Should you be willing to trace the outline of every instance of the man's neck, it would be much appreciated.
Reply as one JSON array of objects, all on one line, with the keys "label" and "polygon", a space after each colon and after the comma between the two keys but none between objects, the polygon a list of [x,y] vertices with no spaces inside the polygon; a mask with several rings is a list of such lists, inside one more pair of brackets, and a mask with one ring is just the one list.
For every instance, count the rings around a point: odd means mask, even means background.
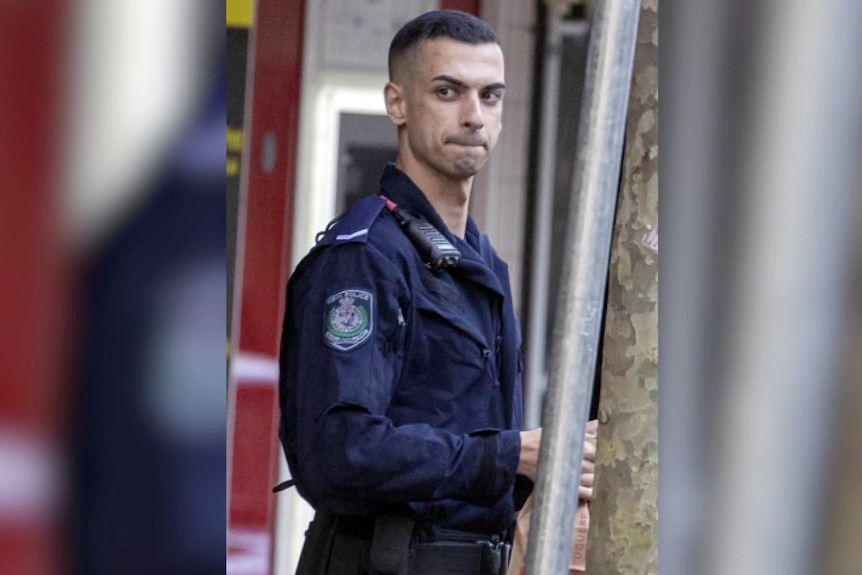
[{"label": "man's neck", "polygon": [[431,175],[410,165],[405,166],[400,162],[396,162],[396,167],[406,174],[424,194],[452,234],[462,239],[465,237],[470,195],[473,181],[473,177],[453,180],[442,178],[435,174]]}]

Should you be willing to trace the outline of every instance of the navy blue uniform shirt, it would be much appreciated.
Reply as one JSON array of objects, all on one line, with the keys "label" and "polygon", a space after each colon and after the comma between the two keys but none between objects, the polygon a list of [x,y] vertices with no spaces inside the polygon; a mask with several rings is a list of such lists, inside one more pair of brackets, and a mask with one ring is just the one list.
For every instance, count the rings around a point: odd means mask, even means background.
[{"label": "navy blue uniform shirt", "polygon": [[420,520],[435,527],[496,534],[510,527],[515,515],[514,483],[519,456],[522,409],[520,330],[513,313],[507,267],[469,218],[464,241],[452,235],[425,196],[406,175],[390,164],[381,178],[381,193],[414,215],[428,220],[463,253],[459,266],[435,274],[423,263],[420,254],[375,194],[362,199],[328,231],[298,267],[289,281],[280,355],[281,436],[290,470],[301,495],[316,508],[351,516],[372,516],[398,505],[409,505]]}]

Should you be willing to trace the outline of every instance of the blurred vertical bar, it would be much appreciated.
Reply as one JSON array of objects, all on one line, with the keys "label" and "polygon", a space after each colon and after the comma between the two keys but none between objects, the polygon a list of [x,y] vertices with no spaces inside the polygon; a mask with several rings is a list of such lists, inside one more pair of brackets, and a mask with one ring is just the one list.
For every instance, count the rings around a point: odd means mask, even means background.
[{"label": "blurred vertical bar", "polygon": [[[862,230],[856,228],[856,254],[854,260],[850,262],[855,274],[851,281],[851,293],[855,294],[848,315],[852,320],[854,327],[848,340],[849,361],[843,379],[845,386],[841,393],[834,419],[836,431],[831,484],[827,489],[827,499],[824,511],[825,523],[822,531],[824,543],[822,566],[819,571],[825,575],[845,575],[859,572],[862,565],[859,544],[862,539],[862,384],[862,300]],[[856,222],[862,220],[862,210],[857,210]]]},{"label": "blurred vertical bar", "polygon": [[244,116],[246,101],[246,81],[248,73],[249,36],[254,7],[251,0],[239,1],[231,0],[226,3],[226,18],[227,22],[226,37],[227,42],[226,59],[227,98],[226,105],[226,170],[227,184],[226,188],[227,210],[227,316],[228,358],[230,347],[230,338],[232,327],[234,286],[236,258],[241,169],[245,144],[244,139]]},{"label": "blurred vertical bar", "polygon": [[459,10],[476,15],[480,15],[480,0],[440,0],[439,5],[440,9],[452,9]]},{"label": "blurred vertical bar", "polygon": [[652,2],[644,2],[640,14],[629,103],[622,181],[611,252],[604,333],[594,498],[592,503],[586,565],[589,575],[658,574],[658,488],[659,466],[658,421],[658,184],[658,5]]},{"label": "blurred vertical bar", "polygon": [[64,44],[67,35],[66,4],[55,0],[4,3],[0,7],[0,185],[0,315],[4,329],[0,341],[0,554],[4,572],[28,575],[57,573],[60,566],[58,493],[59,445],[66,391],[60,384],[60,358],[64,334],[62,257],[57,240],[57,198],[59,159],[60,113],[64,88],[63,64]]},{"label": "blurred vertical bar", "polygon": [[252,564],[257,573],[271,573],[272,567],[275,500],[270,488],[278,482],[278,355],[283,307],[283,296],[290,263],[295,185],[306,0],[255,0],[249,44],[250,59],[243,133],[244,148],[241,172],[230,363],[228,389],[228,536],[227,573],[245,573]]},{"label": "blurred vertical bar", "polygon": [[573,192],[581,201],[572,204],[569,218],[574,224],[567,246],[571,246],[564,263],[564,277],[554,331],[551,368],[543,420],[544,431],[527,556],[526,573],[532,575],[566,573],[571,555],[573,523],[583,451],[583,439],[589,411],[607,274],[608,257],[619,178],[624,130],[640,4],[634,0],[608,0],[597,5],[592,18],[582,110],[580,120]]},{"label": "blurred vertical bar", "polygon": [[251,89],[249,85],[252,81],[249,62],[251,29],[254,13],[254,2],[229,0],[226,4],[227,43],[226,56],[226,85],[227,89],[226,106],[226,259],[227,269],[226,288],[227,334],[226,351],[228,367],[226,441],[227,474],[226,505],[229,510],[231,491],[233,442],[235,422],[235,389],[230,382],[230,368],[232,340],[237,317],[238,290],[242,282],[237,272],[243,263],[238,258],[241,219],[240,214],[242,177],[248,170],[247,148],[246,111],[249,105],[247,95]]},{"label": "blurred vertical bar", "polygon": [[836,434],[833,416],[839,396],[848,323],[848,261],[853,261],[852,219],[856,214],[862,92],[856,59],[862,51],[862,3],[846,0],[827,0],[813,9],[807,1],[773,2],[736,6],[747,15],[742,37],[724,47],[735,56],[729,63],[738,84],[729,110],[730,152],[726,157],[730,188],[720,191],[727,227],[721,259],[724,274],[718,279],[723,292],[717,306],[724,322],[714,354],[717,378],[710,458],[713,492],[708,508],[701,573],[808,575],[821,572],[822,532]]},{"label": "blurred vertical bar", "polygon": [[740,83],[734,82],[728,62],[734,45],[742,46],[737,28],[731,24],[748,11],[745,2],[733,0],[728,4],[702,0],[664,0],[659,27],[660,40],[659,55],[661,103],[660,108],[660,219],[662,224],[660,278],[659,443],[660,447],[659,500],[659,551],[662,575],[688,575],[699,572],[699,555],[707,537],[705,502],[708,495],[712,408],[718,382],[714,369],[714,353],[718,340],[719,297],[722,292],[723,267],[717,253],[724,237],[732,236],[733,221],[724,221],[731,199],[725,162],[732,150],[728,137],[735,120],[730,109]]},{"label": "blurred vertical bar", "polygon": [[525,398],[525,425],[527,429],[541,426],[542,399],[546,386],[546,327],[548,319],[547,295],[549,290],[551,267],[552,220],[554,199],[555,144],[557,140],[558,112],[562,42],[559,18],[553,11],[545,11],[546,31],[543,70],[540,140],[538,148],[538,170],[533,227],[535,231],[534,248],[531,257],[535,264],[529,278],[530,292],[526,351]]}]

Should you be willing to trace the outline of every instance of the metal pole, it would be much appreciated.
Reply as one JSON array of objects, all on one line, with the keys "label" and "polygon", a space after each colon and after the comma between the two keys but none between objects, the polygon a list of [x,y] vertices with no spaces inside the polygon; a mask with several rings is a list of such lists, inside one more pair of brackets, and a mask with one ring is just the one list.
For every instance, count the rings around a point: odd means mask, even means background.
[{"label": "metal pole", "polygon": [[583,443],[593,381],[614,214],[619,178],[626,113],[640,7],[639,0],[606,0],[597,3],[591,26],[583,101],[579,127],[573,192],[581,201],[572,205],[568,220],[576,223],[569,228],[574,234],[567,243],[572,248],[565,256],[559,311],[554,327],[551,371],[543,419],[544,429],[526,562],[526,575],[562,575],[567,573],[572,545],[573,519],[578,496]]},{"label": "metal pole", "polygon": [[541,399],[545,389],[546,357],[544,352],[546,343],[547,297],[550,277],[552,217],[553,209],[555,152],[557,139],[558,107],[561,59],[560,55],[562,42],[558,18],[549,11],[546,18],[548,23],[544,63],[544,73],[542,107],[542,133],[539,154],[539,180],[537,188],[537,208],[534,220],[536,241],[533,257],[534,264],[530,278],[530,300],[527,368],[525,392],[525,422],[527,429],[540,426]]},{"label": "metal pole", "polygon": [[588,31],[587,21],[562,22],[559,16],[550,11],[547,15],[547,24],[542,91],[541,132],[538,159],[537,209],[533,222],[536,240],[532,255],[533,262],[530,277],[529,327],[527,331],[524,420],[527,429],[540,426],[542,403],[547,384],[548,363],[545,354],[547,344],[548,296],[551,273],[552,221],[553,217],[555,186],[554,176],[559,122],[559,107],[563,44],[566,38],[586,36]]}]

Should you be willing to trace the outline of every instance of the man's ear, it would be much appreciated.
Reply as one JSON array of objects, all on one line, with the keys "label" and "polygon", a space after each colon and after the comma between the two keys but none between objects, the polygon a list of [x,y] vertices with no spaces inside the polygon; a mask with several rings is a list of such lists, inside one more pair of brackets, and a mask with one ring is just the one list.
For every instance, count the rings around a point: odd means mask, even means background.
[{"label": "man's ear", "polygon": [[406,103],[404,97],[404,87],[391,81],[384,86],[384,94],[387,114],[391,121],[397,126],[401,126],[406,123]]}]

